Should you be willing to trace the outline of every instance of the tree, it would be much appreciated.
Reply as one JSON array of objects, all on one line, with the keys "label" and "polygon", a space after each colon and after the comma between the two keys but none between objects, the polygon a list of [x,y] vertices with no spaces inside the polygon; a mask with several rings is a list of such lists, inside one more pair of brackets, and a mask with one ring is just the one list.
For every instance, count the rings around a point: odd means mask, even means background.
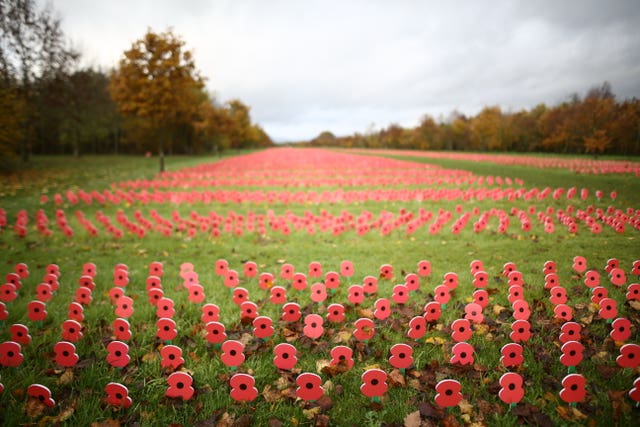
[{"label": "tree", "polygon": [[590,136],[584,138],[585,153],[593,153],[597,157],[598,154],[602,154],[610,145],[611,141],[611,138],[607,136],[606,131],[602,129],[596,131]]},{"label": "tree", "polygon": [[21,109],[22,114],[14,119],[22,125],[20,149],[23,161],[28,161],[35,136],[33,130],[35,120],[37,113],[36,96],[34,84],[66,72],[72,67],[79,55],[69,47],[62,30],[60,21],[50,9],[37,10],[35,0],[1,0],[0,5],[0,70],[3,80],[13,82],[18,88],[16,94],[24,108]]},{"label": "tree", "polygon": [[112,72],[110,78],[110,92],[121,113],[126,116],[135,117],[147,122],[158,138],[158,150],[160,161],[160,171],[164,172],[164,148],[167,135],[185,122],[194,123],[205,80],[197,72],[191,51],[184,50],[184,43],[170,31],[158,34],[149,29],[143,38],[133,43],[130,49],[124,53],[124,57],[120,60],[118,69]]}]

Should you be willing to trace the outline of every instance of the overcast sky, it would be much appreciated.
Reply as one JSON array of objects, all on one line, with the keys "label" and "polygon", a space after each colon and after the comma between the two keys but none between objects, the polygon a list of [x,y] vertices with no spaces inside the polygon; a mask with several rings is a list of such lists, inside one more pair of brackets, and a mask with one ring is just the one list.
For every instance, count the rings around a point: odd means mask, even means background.
[{"label": "overcast sky", "polygon": [[275,0],[52,0],[51,5],[60,14],[65,32],[83,55],[84,64],[108,68],[116,66],[123,52],[149,28],[159,32],[172,28],[195,54],[196,65],[207,78],[207,86],[221,102],[237,97],[250,106],[252,117],[277,141],[310,139],[327,129],[340,136],[385,127],[392,123],[415,127],[425,113],[445,119],[453,109],[474,115],[485,105],[498,105],[507,111],[530,108],[540,103],[557,104],[573,93],[583,94],[591,87],[609,81],[618,99],[640,97],[640,1],[596,0],[409,1]]}]

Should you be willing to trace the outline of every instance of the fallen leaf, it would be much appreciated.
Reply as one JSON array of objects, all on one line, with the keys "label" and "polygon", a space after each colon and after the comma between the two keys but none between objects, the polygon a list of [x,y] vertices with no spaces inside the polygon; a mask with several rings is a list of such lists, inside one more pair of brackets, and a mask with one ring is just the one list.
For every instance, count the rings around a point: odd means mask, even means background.
[{"label": "fallen leaf", "polygon": [[321,407],[320,409],[319,405],[309,409],[303,409],[303,413],[307,419],[311,420],[315,418],[316,416],[320,414]]},{"label": "fallen leaf", "polygon": [[494,304],[492,309],[494,316],[499,316],[499,314],[506,310],[506,307],[496,304]]},{"label": "fallen leaf", "polygon": [[473,407],[466,399],[462,399],[458,405],[460,409],[462,414],[472,414],[473,412]]},{"label": "fallen leaf", "polygon": [[640,311],[640,301],[636,300],[632,300],[628,301],[629,305],[634,309],[638,311]]},{"label": "fallen leaf", "polygon": [[426,338],[425,342],[429,344],[438,345],[442,345],[446,343],[446,340],[443,338],[439,336],[431,336],[427,338]]},{"label": "fallen leaf", "polygon": [[253,422],[252,415],[248,414],[244,414],[233,423],[233,427],[249,427],[253,425]]},{"label": "fallen leaf", "polygon": [[57,382],[61,385],[67,385],[73,382],[74,380],[74,373],[72,369],[66,369],[59,378]]},{"label": "fallen leaf", "polygon": [[351,339],[352,335],[352,331],[345,329],[343,329],[338,332],[335,335],[332,339],[333,343],[346,343]]},{"label": "fallen leaf", "polygon": [[217,422],[216,427],[232,427],[235,421],[234,417],[227,412],[225,412],[222,416],[220,420]]},{"label": "fallen leaf", "polygon": [[268,420],[268,427],[282,427],[283,423],[280,420],[273,418]]},{"label": "fallen leaf", "polygon": [[556,409],[561,418],[568,421],[583,421],[589,418],[576,407],[561,405],[556,408]]},{"label": "fallen leaf", "polygon": [[391,386],[399,386],[403,388],[406,387],[406,381],[404,376],[398,369],[394,369],[388,373],[388,378]]},{"label": "fallen leaf", "polygon": [[119,420],[109,418],[111,419],[103,420],[105,421],[95,422],[91,423],[91,427],[120,427],[121,424]]},{"label": "fallen leaf", "polygon": [[447,427],[459,427],[461,426],[454,414],[446,414],[446,415],[442,421],[442,426]]},{"label": "fallen leaf", "polygon": [[270,384],[266,384],[264,388],[262,394],[266,402],[271,403],[278,401],[281,397],[281,395],[280,391],[273,389]]},{"label": "fallen leaf", "polygon": [[25,408],[27,416],[31,418],[36,418],[41,416],[45,411],[47,407],[44,403],[39,400],[35,398],[29,398]]},{"label": "fallen leaf", "polygon": [[316,360],[316,372],[320,374],[323,370],[326,367],[330,366],[330,361],[325,359],[318,359],[320,360]]},{"label": "fallen leaf", "polygon": [[405,416],[404,421],[404,426],[407,427],[420,427],[421,423],[420,412],[419,410],[411,413]]},{"label": "fallen leaf", "polygon": [[358,308],[357,312],[360,317],[372,319],[374,318],[374,314],[372,309],[368,308]]}]

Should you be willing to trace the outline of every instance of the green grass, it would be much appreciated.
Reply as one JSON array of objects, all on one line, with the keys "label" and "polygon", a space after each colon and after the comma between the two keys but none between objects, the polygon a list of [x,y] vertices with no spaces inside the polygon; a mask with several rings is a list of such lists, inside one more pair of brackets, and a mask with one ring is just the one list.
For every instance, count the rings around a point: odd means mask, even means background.
[{"label": "green grass", "polygon": [[[0,368],[0,381],[6,388],[0,399],[0,424],[37,423],[73,407],[74,413],[62,424],[85,425],[114,418],[127,425],[188,425],[244,416],[260,426],[276,418],[285,425],[312,425],[319,420],[305,403],[282,397],[270,403],[262,395],[249,404],[235,403],[229,396],[228,379],[231,371],[220,362],[219,351],[206,343],[202,333],[199,307],[189,302],[178,275],[182,262],[193,262],[209,301],[218,304],[230,338],[238,339],[252,329],[239,323],[238,311],[213,268],[216,259],[224,258],[241,274],[244,261],[254,260],[261,270],[278,275],[284,261],[305,272],[310,261],[321,261],[324,271],[337,270],[342,259],[354,261],[355,275],[341,284],[339,291],[321,306],[309,303],[308,294],[288,288],[288,296],[310,312],[323,313],[330,302],[347,302],[347,284],[359,283],[365,275],[377,275],[379,266],[388,262],[394,266],[395,280],[380,282],[378,296],[390,297],[392,285],[402,282],[403,272],[414,272],[419,259],[431,260],[432,276],[421,280],[421,289],[412,296],[405,315],[396,310],[391,319],[377,323],[375,338],[358,351],[355,369],[332,377],[321,373],[323,381],[331,380],[332,408],[319,411],[334,425],[399,424],[423,402],[433,403],[435,381],[446,377],[461,381],[463,397],[473,406],[470,414],[457,407],[449,412],[460,421],[478,421],[490,425],[514,425],[532,420],[534,407],[555,424],[587,424],[582,418],[564,419],[558,409],[568,407],[557,398],[566,369],[557,361],[561,353],[556,341],[560,326],[554,319],[541,272],[545,260],[557,261],[561,284],[568,290],[576,318],[584,322],[586,357],[577,370],[587,378],[588,399],[578,405],[579,412],[597,424],[632,425],[638,414],[629,398],[615,393],[628,391],[639,372],[616,367],[617,348],[608,337],[609,327],[596,313],[590,322],[589,293],[571,267],[574,255],[585,255],[591,268],[602,270],[608,258],[617,257],[626,271],[640,255],[637,232],[629,227],[621,236],[606,226],[599,236],[584,230],[573,236],[558,224],[556,233],[546,235],[538,225],[529,235],[517,232],[517,220],[512,217],[512,233],[496,234],[495,219],[482,234],[474,234],[469,224],[458,236],[449,232],[450,223],[435,237],[424,227],[407,239],[400,229],[385,237],[373,232],[359,238],[355,233],[308,235],[304,233],[232,236],[227,233],[216,239],[202,233],[191,239],[178,231],[169,239],[153,233],[140,240],[128,234],[116,241],[105,235],[90,237],[70,218],[77,235],[67,240],[58,232],[46,240],[36,233],[31,219],[29,236],[18,239],[9,228],[0,233],[0,275],[10,272],[17,261],[27,263],[31,272],[17,300],[7,305],[10,316],[0,328],[0,342],[9,339],[8,326],[19,321],[29,326],[34,341],[23,350],[25,361],[19,369]],[[39,197],[72,188],[101,189],[123,180],[154,176],[158,159],[122,157],[84,157],[80,163],[70,158],[35,158],[34,169],[20,172],[30,181],[5,180],[0,201],[12,223],[19,208],[27,209],[32,216],[40,206]],[[458,273],[461,283],[439,322],[414,346],[414,371],[407,376],[407,387],[390,386],[381,405],[373,405],[359,391],[361,374],[366,366],[378,365],[389,373],[388,350],[393,343],[409,341],[404,335],[411,313],[418,314],[448,270]],[[505,370],[500,364],[500,347],[509,342],[511,316],[493,314],[494,304],[509,308],[507,286],[500,273],[506,261],[514,261],[526,279],[525,298],[535,307],[531,319],[534,337],[525,347],[525,364],[519,371],[525,379],[526,398],[513,412],[497,398],[497,381]],[[151,261],[163,261],[165,274],[162,281],[165,294],[175,300],[180,345],[197,392],[193,400],[184,403],[164,397],[167,375],[160,368],[154,309],[147,302],[144,282]],[[604,200],[598,207],[640,208],[640,186],[637,178],[624,176],[583,176],[560,170],[544,170],[412,157],[411,161],[423,161],[486,175],[520,177],[528,187],[584,187],[590,190],[618,191],[617,201]],[[140,209],[147,217],[151,207],[167,218],[175,208],[185,217],[193,210],[203,215],[212,209],[223,215],[230,211],[263,213],[272,208],[276,213],[326,210],[333,213],[388,210],[453,209],[458,202],[422,203],[367,202],[362,204],[325,206],[244,205],[81,206],[90,219],[98,208],[112,217],[121,208],[132,218],[133,209]],[[491,324],[486,334],[475,333],[470,342],[476,349],[476,366],[467,369],[450,366],[452,341],[447,327],[462,314],[473,290],[468,264],[475,259],[482,260],[490,278],[491,302],[485,313]],[[60,384],[61,370],[54,370],[52,347],[60,338],[59,325],[64,321],[84,262],[94,262],[98,269],[93,303],[85,308],[84,337],[76,346],[82,365],[73,369],[74,382]],[[127,263],[131,280],[126,293],[135,299],[135,312],[130,320],[134,337],[129,343],[132,362],[121,371],[107,365],[105,347],[111,338],[110,323],[116,317],[108,298],[114,264]],[[276,335],[266,343],[250,342],[252,352],[240,369],[254,375],[259,393],[268,385],[276,389],[281,377],[295,379],[295,375],[283,375],[272,366],[272,347],[283,341],[281,321],[275,321]],[[40,329],[26,317],[26,306],[49,263],[59,264],[62,274],[60,291],[47,306],[49,317]],[[296,341],[300,372],[316,372],[316,360],[327,359],[341,326],[325,324],[325,336],[316,342],[301,338]],[[27,416],[25,390],[36,381],[51,388],[57,406],[33,418]],[[127,385],[134,402],[129,410],[113,410],[104,403],[104,386],[112,380]],[[257,287],[257,279],[241,279],[241,285],[247,288],[263,314],[279,320],[279,309],[268,302],[268,294]],[[625,303],[624,292],[607,284],[621,314],[633,321],[632,342],[639,342],[640,319],[637,311]],[[498,208],[508,211],[513,204],[505,202],[462,202],[464,210]],[[167,158],[169,170],[215,159],[194,158]],[[549,200],[516,203],[524,210],[531,204],[564,208],[569,202]],[[361,315],[351,307],[347,311],[346,330]],[[55,208],[50,204],[43,207],[52,222]],[[362,308],[371,308],[377,297],[368,297]],[[78,207],[64,205],[69,217]],[[583,208],[587,203],[573,199],[572,204]],[[288,284],[279,278],[275,284]],[[343,344],[356,346],[353,340]]]}]

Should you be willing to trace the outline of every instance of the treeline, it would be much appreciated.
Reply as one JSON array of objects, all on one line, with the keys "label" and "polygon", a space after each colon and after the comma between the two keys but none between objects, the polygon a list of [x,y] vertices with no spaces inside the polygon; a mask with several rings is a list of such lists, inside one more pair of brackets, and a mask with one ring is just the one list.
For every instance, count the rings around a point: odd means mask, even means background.
[{"label": "treeline", "polygon": [[117,69],[108,71],[91,68],[79,69],[80,54],[74,50],[64,36],[60,21],[49,7],[39,10],[34,0],[0,0],[0,157],[6,160],[19,156],[26,162],[32,154],[138,153],[165,151],[169,153],[207,153],[230,148],[269,146],[273,143],[264,130],[251,121],[250,108],[238,99],[220,103],[208,93],[203,79],[196,68],[191,53],[184,49],[184,42],[170,32],[156,34],[150,30],[124,54]]},{"label": "treeline", "polygon": [[531,109],[514,112],[504,112],[497,106],[486,107],[477,115],[469,117],[454,111],[448,119],[437,122],[430,116],[424,116],[419,125],[413,128],[404,128],[394,123],[377,132],[359,133],[342,137],[338,137],[327,131],[305,144],[315,146],[326,146],[399,149],[434,150],[538,152],[640,155],[640,100],[634,99],[617,102],[608,82],[589,89],[583,98],[574,93],[567,101],[552,107],[541,104]]}]

